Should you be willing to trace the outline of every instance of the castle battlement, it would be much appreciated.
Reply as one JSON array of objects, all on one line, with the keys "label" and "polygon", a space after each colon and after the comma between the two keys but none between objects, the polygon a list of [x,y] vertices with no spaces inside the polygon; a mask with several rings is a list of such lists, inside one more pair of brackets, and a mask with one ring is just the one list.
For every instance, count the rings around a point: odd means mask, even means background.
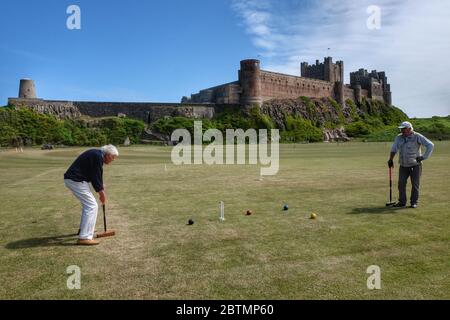
[{"label": "castle battlement", "polygon": [[358,71],[350,73],[350,85],[352,88],[363,89],[368,91],[368,97],[372,99],[382,100],[391,105],[392,103],[392,95],[390,85],[387,81],[386,75],[384,71],[380,72],[373,70],[369,73],[366,69],[359,69]]},{"label": "castle battlement", "polygon": [[332,57],[325,57],[323,62],[316,61],[312,66],[307,62],[301,62],[300,67],[300,75],[289,75],[261,69],[259,60],[251,59],[241,61],[237,81],[202,90],[190,97],[183,97],[182,103],[205,103],[256,104],[260,104],[270,99],[296,98],[303,96],[314,98],[333,98],[341,104],[345,104],[345,100],[349,99],[359,103],[363,98],[381,100],[391,105],[392,101],[390,88],[385,73],[374,70],[369,73],[366,69],[360,69],[350,74],[351,84],[344,84],[344,61],[333,62]]},{"label": "castle battlement", "polygon": [[301,62],[301,76],[307,78],[317,79],[326,81],[331,82],[343,82],[344,78],[344,65],[343,61],[338,61],[334,64],[331,57],[325,57],[323,63],[319,63],[319,60],[316,60],[316,65],[310,65],[306,62]]}]

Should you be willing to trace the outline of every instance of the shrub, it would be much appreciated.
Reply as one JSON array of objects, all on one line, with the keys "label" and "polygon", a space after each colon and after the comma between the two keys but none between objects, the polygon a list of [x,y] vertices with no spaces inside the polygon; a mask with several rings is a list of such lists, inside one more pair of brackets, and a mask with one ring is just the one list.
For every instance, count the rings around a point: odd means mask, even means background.
[{"label": "shrub", "polygon": [[72,146],[76,145],[83,146],[97,146],[109,143],[119,144],[123,143],[126,137],[129,137],[131,143],[137,143],[146,125],[141,121],[129,119],[114,118],[91,122],[82,120],[60,120],[51,115],[39,114],[32,110],[27,108],[19,109],[9,108],[0,108],[0,145],[5,146],[12,146],[23,143],[25,141],[31,141],[32,144],[60,144]]},{"label": "shrub", "polygon": [[251,124],[252,124],[251,128],[258,129],[267,129],[269,130],[275,128],[275,126],[272,120],[266,115],[262,115],[260,112],[260,108],[257,106],[255,106],[251,108],[249,113],[250,117]]},{"label": "shrub", "polygon": [[346,102],[346,104],[350,109],[351,110],[350,113],[351,118],[355,121],[358,121],[359,119],[359,117],[357,111],[357,107],[353,100],[349,99],[347,99]]},{"label": "shrub", "polygon": [[345,122],[345,118],[344,116],[342,107],[338,102],[331,98],[328,99],[331,104],[336,111],[338,115],[338,120],[336,124],[344,124]]},{"label": "shrub", "polygon": [[368,134],[372,131],[371,130],[369,125],[362,121],[357,121],[345,126],[345,130],[348,136],[351,137],[360,137]]},{"label": "shrub", "polygon": [[311,142],[318,142],[323,140],[323,134],[322,130],[316,127],[312,124],[310,120],[306,120],[300,117],[286,116],[285,119],[285,124],[286,130],[282,131],[280,135],[282,141],[291,142],[302,142],[306,141]]},{"label": "shrub", "polygon": [[138,143],[141,135],[146,125],[141,121],[125,118],[120,118],[116,117],[102,120],[100,122],[97,126],[101,129],[99,133],[93,135],[93,139],[101,139],[100,135],[106,136],[108,143],[117,144],[122,144],[128,136],[131,143]]},{"label": "shrub", "polygon": [[192,135],[194,131],[194,120],[183,117],[165,117],[167,118],[162,118],[158,120],[152,124],[152,129],[162,134],[171,135],[174,130],[179,129],[187,129]]}]

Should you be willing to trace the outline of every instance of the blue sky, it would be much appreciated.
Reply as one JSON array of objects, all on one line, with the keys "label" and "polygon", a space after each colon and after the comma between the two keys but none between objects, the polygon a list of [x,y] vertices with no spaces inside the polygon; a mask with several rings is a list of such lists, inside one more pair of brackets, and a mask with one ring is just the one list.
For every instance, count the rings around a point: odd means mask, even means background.
[{"label": "blue sky", "polygon": [[[125,1],[77,0],[1,0],[0,5],[0,104],[6,104],[7,98],[17,96],[19,79],[32,77],[36,82],[38,96],[46,99],[112,101],[142,101],[179,102],[181,97],[210,86],[236,80],[240,60],[247,58],[260,58],[264,69],[298,75],[300,61],[314,62],[316,58],[321,60],[328,53],[337,60],[344,60],[347,82],[349,72],[360,68],[385,70],[392,87],[393,101],[411,116],[450,115],[450,63],[447,58],[450,47],[450,1],[382,0],[377,1],[331,0],[324,1],[298,0],[221,0],[161,1],[129,0]],[[81,30],[66,29],[67,7],[74,4],[81,8]],[[369,30],[365,22],[369,16],[366,11],[369,5],[378,5],[381,10],[381,30]]]}]

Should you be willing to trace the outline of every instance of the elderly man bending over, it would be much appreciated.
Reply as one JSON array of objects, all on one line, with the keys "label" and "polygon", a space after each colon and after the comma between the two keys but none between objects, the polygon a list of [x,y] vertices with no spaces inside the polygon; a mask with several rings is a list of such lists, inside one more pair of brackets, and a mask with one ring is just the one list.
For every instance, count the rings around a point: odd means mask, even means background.
[{"label": "elderly man bending over", "polygon": [[119,154],[117,148],[111,144],[98,149],[92,149],[87,151],[80,155],[70,167],[64,175],[64,181],[67,188],[71,190],[75,197],[81,202],[82,210],[79,238],[77,244],[82,245],[96,245],[100,242],[93,240],[98,210],[98,205],[96,200],[89,187],[89,183],[92,183],[93,188],[99,195],[100,200],[104,205],[106,202],[106,196],[103,183],[103,164],[107,165],[114,161]]}]

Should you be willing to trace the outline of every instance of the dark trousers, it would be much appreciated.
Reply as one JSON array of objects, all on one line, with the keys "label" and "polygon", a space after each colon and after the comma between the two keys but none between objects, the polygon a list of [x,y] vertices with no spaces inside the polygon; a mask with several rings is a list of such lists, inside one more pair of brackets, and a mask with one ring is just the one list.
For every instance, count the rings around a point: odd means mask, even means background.
[{"label": "dark trousers", "polygon": [[408,178],[410,177],[412,186],[411,192],[411,196],[410,200],[411,204],[417,204],[419,197],[420,178],[422,173],[422,165],[420,164],[413,167],[404,167],[400,166],[399,173],[398,187],[399,193],[399,202],[406,205],[407,200],[406,191],[406,187]]}]

